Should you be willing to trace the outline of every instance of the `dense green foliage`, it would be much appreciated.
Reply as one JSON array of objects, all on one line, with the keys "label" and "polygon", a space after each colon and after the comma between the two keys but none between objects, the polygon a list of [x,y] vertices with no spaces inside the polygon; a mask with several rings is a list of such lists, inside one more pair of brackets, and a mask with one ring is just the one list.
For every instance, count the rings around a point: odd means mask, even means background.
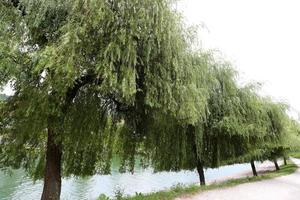
[{"label": "dense green foliage", "polygon": [[223,165],[241,162],[272,160],[276,161],[277,158],[287,156],[287,152],[299,147],[299,137],[297,129],[298,123],[288,117],[287,112],[288,107],[283,104],[275,102],[268,98],[261,97],[257,94],[255,85],[251,85],[243,87],[238,86],[235,79],[236,73],[228,63],[211,61],[205,64],[206,74],[203,82],[206,86],[207,94],[206,111],[198,120],[195,124],[190,124],[168,115],[155,114],[152,119],[156,123],[151,123],[154,127],[149,128],[151,133],[145,142],[145,146],[147,158],[156,171],[177,171],[183,169],[191,170],[196,168],[198,170],[202,184],[205,184],[204,175],[201,179],[201,172],[203,175],[203,168],[216,168]]},{"label": "dense green foliage", "polygon": [[180,15],[174,8],[172,0],[24,0],[0,0],[0,87],[11,84],[14,94],[0,105],[0,169],[24,168],[35,180],[44,176],[45,183],[54,182],[45,185],[42,199],[59,199],[61,176],[83,176],[110,173],[112,156],[117,154],[121,159],[121,171],[134,171],[135,157],[138,153],[144,166],[152,165],[156,171],[166,170],[197,169],[203,171],[203,167],[218,167],[229,163],[260,159],[274,159],[287,153],[298,129],[286,114],[286,107],[257,95],[252,87],[239,87],[236,80],[237,74],[229,64],[211,52],[206,52],[194,46],[195,34],[194,29],[186,26]]},{"label": "dense green foliage", "polygon": [[[177,109],[178,99],[188,98],[188,94],[194,94],[195,98],[201,98],[189,77],[193,77],[189,57],[190,34],[183,26],[179,15],[171,9],[168,1],[77,1],[28,1],[24,0],[16,7],[9,1],[1,1],[1,39],[0,52],[3,57],[0,61],[2,85],[12,80],[15,93],[2,111],[2,116],[9,116],[2,128],[10,129],[6,134],[1,150],[7,156],[0,160],[0,167],[9,166],[22,167],[30,171],[34,168],[43,169],[46,135],[45,130],[51,126],[55,131],[56,139],[63,147],[63,163],[64,175],[90,175],[96,173],[108,173],[114,132],[117,123],[123,118],[130,130],[136,129],[134,134],[123,136],[126,147],[126,157],[135,153],[135,142],[143,133],[142,120],[147,110],[156,109],[164,110],[182,117],[193,123],[198,117],[200,104],[187,104],[178,111]],[[9,43],[2,42],[9,38]]]},{"label": "dense green foliage", "polygon": [[[172,1],[164,0],[117,0],[113,1],[53,0],[49,1],[39,0],[1,0],[0,5],[1,20],[0,25],[0,85],[3,86],[10,82],[15,93],[1,108],[1,125],[0,168],[23,168],[36,179],[44,174],[45,180],[54,182],[55,188],[47,188],[54,184],[45,184],[43,195],[51,195],[47,199],[57,199],[59,195],[61,171],[63,176],[78,175],[84,176],[98,173],[105,174],[110,172],[110,161],[112,157],[115,135],[119,138],[117,145],[118,152],[123,157],[122,168],[133,170],[135,153],[139,150],[138,143],[145,136],[147,121],[146,113],[156,110],[181,118],[190,123],[195,123],[204,107],[202,103],[203,95],[197,88],[199,73],[195,73],[191,44],[193,40],[193,31],[183,25],[180,15],[172,7]],[[184,104],[178,111],[178,104]],[[122,130],[118,131],[123,124]]]}]

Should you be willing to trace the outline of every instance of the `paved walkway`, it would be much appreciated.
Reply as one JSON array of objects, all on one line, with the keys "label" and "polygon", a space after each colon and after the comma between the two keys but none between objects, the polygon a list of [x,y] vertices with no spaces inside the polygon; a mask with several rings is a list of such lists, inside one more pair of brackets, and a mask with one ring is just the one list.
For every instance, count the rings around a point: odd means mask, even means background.
[{"label": "paved walkway", "polygon": [[[209,191],[200,193],[194,196],[187,197],[177,198],[177,200],[270,200],[300,200],[300,168],[296,172],[290,175],[279,177],[273,179],[255,182],[242,184],[234,187],[214,190]],[[291,159],[299,166],[300,166],[300,159]]]}]

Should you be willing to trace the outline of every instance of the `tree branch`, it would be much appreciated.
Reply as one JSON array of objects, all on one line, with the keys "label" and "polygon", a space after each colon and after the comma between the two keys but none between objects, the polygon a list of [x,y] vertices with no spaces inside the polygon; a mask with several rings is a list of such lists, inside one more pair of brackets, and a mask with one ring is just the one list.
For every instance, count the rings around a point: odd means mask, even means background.
[{"label": "tree branch", "polygon": [[85,85],[94,83],[101,84],[103,80],[100,78],[95,75],[97,74],[91,73],[86,75],[81,77],[81,78],[76,80],[74,86],[68,89],[66,95],[65,103],[63,104],[62,109],[63,112],[66,112],[69,106],[72,102],[73,100],[76,96],[81,87],[85,86]]},{"label": "tree branch", "polygon": [[12,5],[12,6],[16,8],[20,11],[21,11],[22,16],[25,16],[26,15],[26,11],[24,10],[26,10],[24,6],[20,4],[20,0],[10,0],[10,2]]}]

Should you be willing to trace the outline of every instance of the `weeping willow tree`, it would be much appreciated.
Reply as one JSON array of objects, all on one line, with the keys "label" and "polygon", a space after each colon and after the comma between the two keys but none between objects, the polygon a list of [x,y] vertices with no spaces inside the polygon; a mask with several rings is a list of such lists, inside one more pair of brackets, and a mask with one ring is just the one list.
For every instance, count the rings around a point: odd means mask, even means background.
[{"label": "weeping willow tree", "polygon": [[[145,145],[146,153],[151,163],[156,171],[177,171],[182,169],[189,170],[197,169],[200,179],[200,184],[205,185],[204,168],[210,167],[215,168],[225,164],[227,160],[233,156],[239,149],[232,144],[239,144],[239,138],[235,136],[241,134],[239,131],[240,126],[236,106],[239,102],[237,95],[238,89],[235,79],[236,73],[227,62],[216,61],[215,56],[210,54],[203,54],[197,58],[199,62],[194,66],[203,70],[196,76],[199,83],[196,89],[200,91],[203,95],[202,102],[203,108],[201,114],[195,123],[190,123],[177,117],[173,117],[168,114],[156,113],[152,118],[153,122],[149,124],[157,125],[148,129],[152,132],[146,139]],[[181,110],[180,106],[176,109]]]},{"label": "weeping willow tree", "polygon": [[284,145],[285,143],[285,159],[288,158],[291,153],[299,151],[300,147],[300,137],[299,139],[300,133],[300,125],[298,121],[290,117],[287,123],[287,127],[286,131],[288,136],[285,140]]},{"label": "weeping willow tree", "polygon": [[[277,158],[285,156],[288,149],[295,148],[296,144],[292,142],[292,138],[297,138],[295,130],[288,130],[288,123],[290,120],[286,112],[287,105],[273,102],[271,99],[263,98],[256,94],[254,85],[250,85],[242,88],[238,88],[233,81],[231,85],[227,83],[227,91],[222,84],[224,96],[218,98],[217,104],[209,103],[208,106],[213,105],[217,105],[216,110],[221,109],[212,117],[207,126],[204,122],[203,136],[202,138],[203,144],[204,154],[200,156],[204,165],[212,168],[227,164],[232,164],[242,161],[239,159],[243,157],[242,162],[250,162],[254,175],[257,175],[254,162],[256,160],[262,161],[267,160],[273,160],[277,170],[278,169]],[[226,77],[224,72],[221,71],[222,77]],[[204,129],[207,127],[213,127],[207,131]],[[207,136],[210,130],[212,134]],[[214,109],[210,109],[211,114]],[[217,133],[217,136],[211,137]],[[203,169],[200,174],[203,173]]]},{"label": "weeping willow tree", "polygon": [[189,61],[192,41],[191,32],[184,25],[179,14],[173,10],[172,1],[164,0],[48,0],[0,0],[0,86],[10,84],[15,93],[1,106],[0,127],[0,169],[22,168],[35,179],[44,177],[44,187],[41,199],[59,199],[61,190],[61,176],[83,176],[99,173],[104,174],[109,173],[112,148],[117,131],[123,123],[125,128],[120,132],[124,158],[123,167],[132,169],[135,154],[139,149],[138,143],[145,135],[147,116],[152,110],[159,111],[178,117],[191,124],[198,120],[202,109],[201,92],[196,89],[196,83],[192,83],[194,64]]},{"label": "weeping willow tree", "polygon": [[293,132],[288,132],[288,123],[289,119],[286,113],[287,109],[287,105],[280,103],[276,103],[269,101],[271,100],[266,99],[265,101],[265,105],[266,111],[268,118],[269,121],[267,130],[270,136],[269,137],[270,142],[269,143],[267,142],[265,147],[266,151],[263,155],[263,157],[273,161],[277,170],[280,170],[279,166],[277,162],[277,158],[281,157],[285,157],[286,155],[285,151],[290,147],[286,147],[289,143],[289,139],[293,138],[288,134],[293,134]]},{"label": "weeping willow tree", "polygon": [[234,146],[240,142],[240,129],[241,127],[237,107],[239,103],[239,99],[237,95],[238,89],[236,82],[236,73],[228,63],[217,64],[217,65],[212,66],[212,75],[214,78],[209,89],[209,95],[206,115],[203,121],[197,124],[192,133],[194,136],[194,151],[196,152],[197,164],[196,168],[200,178],[200,184],[205,186],[204,168],[217,168],[220,166],[227,164],[227,160],[233,157],[240,149]]},{"label": "weeping willow tree", "polygon": [[269,119],[267,115],[264,102],[262,98],[258,96],[255,90],[255,85],[249,85],[239,89],[238,96],[240,100],[239,113],[240,123],[242,127],[240,131],[244,132],[243,133],[239,145],[236,147],[241,149],[238,154],[234,156],[230,162],[234,163],[239,162],[250,162],[254,177],[257,176],[254,160],[264,160],[261,156],[265,151],[263,148],[267,142],[270,142],[270,136],[267,131],[268,129]]},{"label": "weeping willow tree", "polygon": [[[160,108],[147,108],[147,114],[143,121],[143,129],[144,133],[143,137],[139,137],[139,146],[132,146],[137,149],[137,152],[141,160],[141,164],[145,167],[150,165],[153,166],[155,171],[163,171],[168,170],[177,171],[183,169],[193,169],[193,166],[186,162],[186,159],[190,159],[190,163],[195,158],[188,153],[192,151],[185,149],[189,147],[183,144],[190,139],[186,132],[187,124],[195,124],[200,118],[204,116],[205,112],[208,94],[207,89],[207,79],[209,75],[208,66],[211,55],[208,53],[197,51],[189,51],[185,65],[189,67],[193,73],[185,72],[180,81],[182,85],[187,86],[178,88],[178,90],[174,90],[173,95],[176,100],[169,110],[165,110]],[[133,132],[138,133],[138,127],[133,127],[130,120],[125,120],[124,125],[118,136],[118,152],[123,159],[121,171],[125,171],[124,165],[125,167],[131,162],[129,170],[133,170],[135,158],[128,156],[133,149],[128,148],[133,139],[124,139]]]},{"label": "weeping willow tree", "polygon": [[254,177],[258,175],[257,174],[254,162],[256,160],[260,161],[269,160],[273,161],[277,170],[279,169],[277,161],[277,157],[284,157],[284,152],[288,147],[287,146],[291,137],[295,132],[287,132],[287,123],[289,119],[286,113],[287,106],[279,103],[276,103],[269,99],[265,98],[260,99],[261,104],[260,115],[257,122],[255,126],[261,130],[260,135],[258,130],[255,130],[257,134],[258,138],[254,137],[254,141],[245,140],[242,144],[247,146],[245,154],[247,155],[241,160],[246,161],[250,161]]},{"label": "weeping willow tree", "polygon": [[243,102],[249,104],[243,108],[247,108],[244,113],[244,117],[246,124],[250,129],[248,129],[249,133],[249,137],[242,141],[241,142],[241,146],[243,146],[243,154],[239,155],[239,157],[235,158],[235,162],[250,162],[254,176],[257,176],[257,174],[254,161],[260,161],[269,160],[273,161],[277,170],[279,169],[277,162],[277,158],[282,157],[286,157],[289,150],[296,148],[297,144],[292,141],[297,141],[296,131],[290,127],[291,120],[288,116],[286,112],[287,106],[283,104],[273,102],[271,99],[252,96],[252,101],[249,101],[249,94],[256,94],[253,92],[249,93],[249,91],[245,90],[240,92],[240,96],[244,99]]},{"label": "weeping willow tree", "polygon": [[282,155],[280,152],[283,147],[287,148],[288,143],[283,141],[287,141],[287,136],[284,131],[285,121],[286,116],[285,111],[285,107],[263,98],[256,93],[254,85],[250,85],[242,88],[238,87],[235,79],[236,73],[229,64],[215,61],[213,57],[201,56],[202,61],[195,65],[202,69],[202,76],[197,76],[197,80],[202,82],[198,88],[203,95],[204,108],[197,122],[193,124],[187,122],[179,118],[174,117],[167,113],[153,112],[150,119],[152,127],[148,127],[151,134],[147,135],[144,146],[145,154],[149,161],[156,171],[165,171],[194,170],[196,167],[199,177],[201,186],[205,184],[204,168],[217,168],[223,165],[244,162],[250,162],[254,174],[257,175],[254,162],[256,160],[262,161],[268,159],[274,160],[276,156]]}]

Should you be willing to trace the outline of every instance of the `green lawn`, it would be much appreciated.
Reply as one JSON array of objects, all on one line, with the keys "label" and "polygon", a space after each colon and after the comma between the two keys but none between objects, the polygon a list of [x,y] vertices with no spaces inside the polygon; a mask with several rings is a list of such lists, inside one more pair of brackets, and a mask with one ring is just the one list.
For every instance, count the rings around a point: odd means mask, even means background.
[{"label": "green lawn", "polygon": [[296,158],[300,159],[300,152],[293,152],[295,153],[291,153],[290,156]]},{"label": "green lawn", "polygon": [[[137,194],[136,196],[130,197],[121,198],[120,196],[116,199],[123,200],[172,200],[177,197],[184,195],[190,195],[204,191],[215,189],[235,186],[239,184],[258,181],[269,179],[273,178],[290,174],[296,171],[297,167],[295,164],[289,161],[287,166],[281,166],[281,169],[278,171],[271,171],[257,177],[251,177],[229,180],[221,183],[217,183],[202,187],[196,185],[184,186],[180,185],[172,188],[170,190],[157,192],[145,195],[141,194]],[[99,198],[99,200],[107,200],[110,198],[101,197],[103,198]]]}]

